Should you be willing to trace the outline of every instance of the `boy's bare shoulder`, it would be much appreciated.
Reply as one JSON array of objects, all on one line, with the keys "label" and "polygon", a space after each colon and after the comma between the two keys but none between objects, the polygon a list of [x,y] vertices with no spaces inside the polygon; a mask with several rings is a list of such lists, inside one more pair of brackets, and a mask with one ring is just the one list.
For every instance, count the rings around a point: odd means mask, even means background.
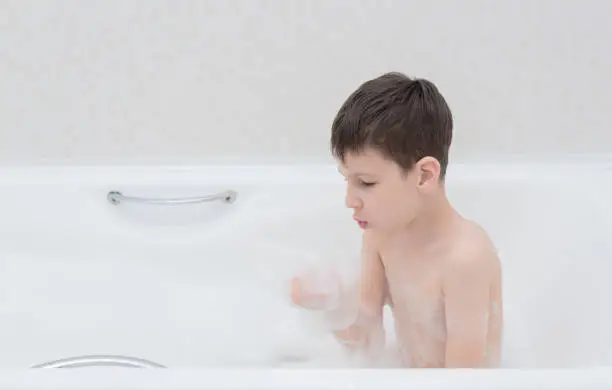
[{"label": "boy's bare shoulder", "polygon": [[455,272],[459,270],[467,272],[473,271],[478,272],[496,272],[499,267],[499,259],[497,251],[489,235],[483,227],[473,221],[465,220],[462,224],[460,232],[457,236],[450,254],[448,257],[449,269]]}]

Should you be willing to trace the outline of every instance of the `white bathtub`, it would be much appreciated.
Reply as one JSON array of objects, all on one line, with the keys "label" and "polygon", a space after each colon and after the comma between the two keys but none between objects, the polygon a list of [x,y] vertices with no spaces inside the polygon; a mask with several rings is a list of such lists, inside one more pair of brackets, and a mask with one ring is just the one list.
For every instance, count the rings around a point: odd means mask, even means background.
[{"label": "white bathtub", "polygon": [[[506,321],[504,370],[358,370],[348,367],[339,347],[308,317],[288,304],[285,280],[307,261],[340,262],[348,266],[358,258],[360,232],[343,205],[344,183],[333,166],[168,168],[151,167],[5,168],[0,170],[1,245],[0,250],[0,388],[210,389],[326,389],[339,388],[382,389],[567,389],[612,388],[612,303],[610,280],[612,273],[612,209],[607,201],[612,193],[612,165],[605,161],[539,165],[452,165],[448,180],[448,194],[462,213],[482,223],[492,234],[504,262]],[[63,369],[31,369],[46,362],[89,355],[108,355],[146,359],[166,368],[141,370],[122,367]],[[125,203],[114,205],[107,201],[108,191],[120,190],[124,195],[159,198],[207,195],[230,189],[238,193],[235,203],[212,202],[178,206]]]}]

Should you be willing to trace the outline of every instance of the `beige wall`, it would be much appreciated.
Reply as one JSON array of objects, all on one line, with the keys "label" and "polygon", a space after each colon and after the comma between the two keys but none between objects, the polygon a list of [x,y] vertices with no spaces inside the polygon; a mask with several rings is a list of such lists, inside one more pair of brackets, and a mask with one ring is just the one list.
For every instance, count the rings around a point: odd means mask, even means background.
[{"label": "beige wall", "polygon": [[393,69],[435,81],[448,99],[457,120],[453,157],[455,161],[508,154],[557,155],[580,153],[609,153],[612,149],[609,110],[612,105],[612,1],[375,1],[311,1],[305,0],[229,1],[47,1],[0,1],[0,164],[52,162],[91,163],[194,163],[213,161],[283,162],[297,160],[328,161],[328,128],[336,110],[350,91],[364,80]]}]

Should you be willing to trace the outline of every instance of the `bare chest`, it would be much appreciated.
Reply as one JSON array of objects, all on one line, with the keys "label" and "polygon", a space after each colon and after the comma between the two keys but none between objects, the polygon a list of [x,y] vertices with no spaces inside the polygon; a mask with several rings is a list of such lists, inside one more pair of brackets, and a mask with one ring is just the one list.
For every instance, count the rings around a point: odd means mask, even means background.
[{"label": "bare chest", "polygon": [[436,259],[423,259],[394,256],[381,254],[386,274],[388,290],[388,300],[392,309],[395,325],[395,331],[399,345],[401,358],[404,364],[413,367],[436,367],[443,363],[444,351],[444,342],[446,338],[446,331],[444,309],[441,284],[441,272]]},{"label": "bare chest", "polygon": [[432,257],[427,258],[406,252],[388,251],[381,253],[386,275],[388,291],[388,299],[397,320],[415,325],[430,325],[434,322],[442,322],[443,310],[443,304],[441,282],[441,263],[439,259]]}]

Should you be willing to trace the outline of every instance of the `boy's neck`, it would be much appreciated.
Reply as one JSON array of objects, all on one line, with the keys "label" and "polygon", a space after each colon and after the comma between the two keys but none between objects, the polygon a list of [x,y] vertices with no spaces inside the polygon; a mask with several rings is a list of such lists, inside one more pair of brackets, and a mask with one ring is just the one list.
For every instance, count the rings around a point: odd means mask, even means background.
[{"label": "boy's neck", "polygon": [[408,241],[413,242],[415,247],[424,246],[434,243],[446,236],[452,230],[454,223],[460,216],[452,206],[446,196],[444,189],[440,193],[429,199],[420,215],[407,226],[403,233]]}]

